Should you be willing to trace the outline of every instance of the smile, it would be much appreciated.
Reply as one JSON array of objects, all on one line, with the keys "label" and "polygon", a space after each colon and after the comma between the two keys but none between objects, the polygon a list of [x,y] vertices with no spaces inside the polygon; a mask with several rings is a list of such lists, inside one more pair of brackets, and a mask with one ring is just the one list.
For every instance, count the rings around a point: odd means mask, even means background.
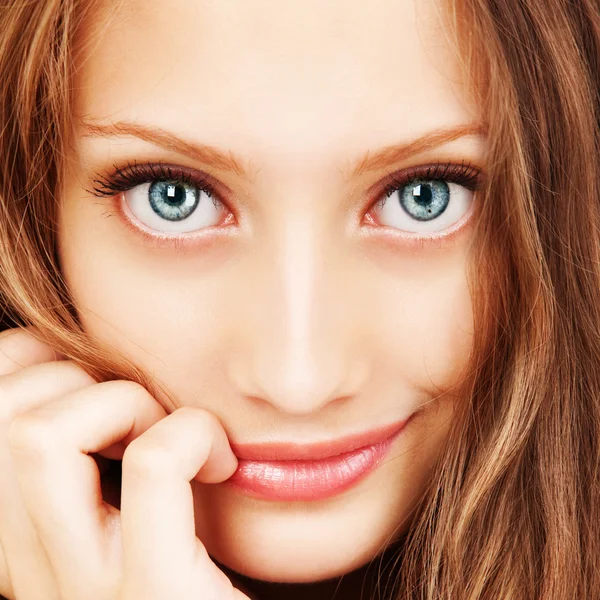
[{"label": "smile", "polygon": [[251,496],[264,499],[280,501],[303,501],[324,499],[340,493],[357,483],[383,461],[394,441],[400,436],[411,417],[385,427],[340,439],[311,445],[279,443],[244,445],[232,444],[232,448],[238,459],[238,469],[226,483]]}]

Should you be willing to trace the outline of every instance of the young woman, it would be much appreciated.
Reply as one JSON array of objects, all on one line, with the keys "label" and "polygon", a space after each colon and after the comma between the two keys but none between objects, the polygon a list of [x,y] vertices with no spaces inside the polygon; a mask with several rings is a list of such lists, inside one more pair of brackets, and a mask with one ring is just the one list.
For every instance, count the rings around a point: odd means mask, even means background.
[{"label": "young woman", "polygon": [[300,598],[471,600],[600,598],[600,7],[597,0],[354,0],[281,2],[177,0],[13,0],[0,7],[0,293],[5,318],[0,340],[0,593],[11,600],[222,600]]}]

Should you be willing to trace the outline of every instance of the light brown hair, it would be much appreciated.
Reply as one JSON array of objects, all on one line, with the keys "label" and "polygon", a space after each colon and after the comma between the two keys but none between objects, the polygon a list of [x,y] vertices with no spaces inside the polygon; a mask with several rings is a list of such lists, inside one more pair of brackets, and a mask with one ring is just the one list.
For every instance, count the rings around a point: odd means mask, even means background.
[{"label": "light brown hair", "polygon": [[[476,325],[469,380],[463,382],[463,402],[444,451],[393,567],[384,597],[411,600],[539,599],[564,600],[600,598],[600,8],[597,0],[447,0],[448,30],[454,35],[470,87],[483,111],[489,144],[484,187],[478,194],[476,247],[470,273]],[[64,155],[68,151],[73,67],[77,60],[72,48],[74,32],[84,16],[84,2],[76,0],[14,1],[0,8],[0,298],[5,325],[32,325],[43,339],[78,362],[97,380],[132,379],[152,391],[154,383],[135,365],[92,340],[82,330],[60,268],[54,240]]]},{"label": "light brown hair", "polygon": [[585,599],[600,598],[600,148],[600,5],[594,0],[455,0],[448,23],[457,36],[466,75],[485,115],[489,139],[485,189],[478,199],[480,212],[475,244],[480,254],[471,267],[477,328],[470,391],[435,477],[409,540],[400,573],[403,598]]}]

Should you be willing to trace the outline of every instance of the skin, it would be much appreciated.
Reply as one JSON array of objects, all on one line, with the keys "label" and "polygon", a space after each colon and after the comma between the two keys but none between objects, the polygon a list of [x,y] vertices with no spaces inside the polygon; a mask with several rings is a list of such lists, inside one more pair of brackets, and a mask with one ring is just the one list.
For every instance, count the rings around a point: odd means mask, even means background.
[{"label": "skin", "polygon": [[[474,217],[451,236],[435,238],[429,233],[402,231],[398,205],[383,224],[370,222],[367,213],[384,217],[373,208],[387,174],[436,162],[470,162],[482,168],[485,140],[473,133],[430,149],[409,149],[390,163],[357,174],[354,167],[364,154],[411,141],[437,130],[477,123],[480,117],[462,83],[459,60],[449,41],[440,6],[430,0],[402,0],[262,3],[254,1],[208,2],[201,0],[125,0],[90,16],[80,32],[72,147],[60,210],[59,249],[61,265],[87,332],[122,352],[155,377],[178,401],[156,398],[168,414],[181,407],[203,409],[216,416],[232,443],[280,441],[306,443],[328,440],[388,424],[417,413],[380,466],[352,488],[325,501],[276,502],[253,499],[218,483],[192,482],[197,535],[221,567],[259,581],[298,584],[334,579],[365,567],[390,542],[405,533],[447,435],[472,340],[473,326],[467,272]],[[155,244],[126,224],[115,199],[92,195],[93,181],[128,162],[160,161],[209,173],[225,206],[205,213],[226,224],[194,230],[175,247]],[[191,145],[207,145],[240,157],[243,174],[174,149],[175,135]],[[108,131],[114,123],[135,123],[153,131],[162,130],[165,147],[133,135]]]}]

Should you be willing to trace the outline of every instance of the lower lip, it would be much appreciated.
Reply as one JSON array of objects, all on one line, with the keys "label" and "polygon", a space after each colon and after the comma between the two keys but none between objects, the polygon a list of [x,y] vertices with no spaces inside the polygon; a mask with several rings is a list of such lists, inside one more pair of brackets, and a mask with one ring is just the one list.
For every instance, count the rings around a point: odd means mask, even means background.
[{"label": "lower lip", "polygon": [[351,487],[376,468],[383,460],[394,442],[405,428],[407,420],[399,430],[389,437],[373,445],[364,447],[336,456],[320,460],[282,460],[268,461],[238,460],[238,468],[232,477],[225,482],[248,495],[259,498],[278,501],[304,501],[325,499],[340,493]]}]

